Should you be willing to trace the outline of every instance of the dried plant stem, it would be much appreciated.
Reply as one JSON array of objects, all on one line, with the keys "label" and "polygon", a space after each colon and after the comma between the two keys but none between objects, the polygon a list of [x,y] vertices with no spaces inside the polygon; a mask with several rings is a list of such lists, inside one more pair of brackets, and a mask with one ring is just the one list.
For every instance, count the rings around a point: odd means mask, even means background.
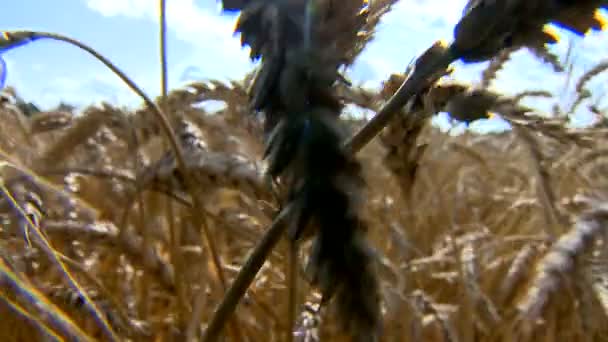
[{"label": "dried plant stem", "polygon": [[293,209],[291,206],[287,206],[278,214],[273,223],[255,247],[243,266],[222,300],[215,312],[205,332],[201,341],[205,342],[216,341],[221,330],[224,324],[229,318],[234,311],[239,301],[242,297],[275,246],[284,232],[287,226],[284,221],[290,214]]},{"label": "dried plant stem", "polygon": [[[195,336],[198,336],[199,329],[201,318],[203,315],[203,310],[206,303],[207,294],[205,286],[201,286],[194,300],[192,316],[189,323],[186,329],[186,334],[185,341],[188,342],[192,341],[196,341]],[[206,273],[201,272],[201,284],[204,284],[205,280],[204,274]]]},{"label": "dried plant stem", "polygon": [[72,268],[78,270],[81,274],[95,285],[99,291],[101,293],[111,302],[123,320],[126,322],[129,320],[129,315],[124,306],[118,298],[107,288],[103,284],[103,283],[87,270],[86,266],[70,258],[59,252],[56,252],[59,257],[68,265]]},{"label": "dried plant stem", "polygon": [[[18,290],[22,296],[26,297],[28,301],[33,303],[37,306],[38,310],[42,311],[46,324],[52,324],[66,336],[70,338],[74,341],[94,341],[94,339],[79,328],[66,314],[50,301],[44,297],[42,293],[22,279],[0,258],[0,283],[7,285]],[[0,298],[7,298],[3,294]]]},{"label": "dried plant stem", "polygon": [[287,262],[288,288],[288,323],[286,327],[286,342],[293,342],[294,338],[295,323],[297,314],[298,277],[297,261],[298,261],[298,242],[290,240],[288,243],[288,254],[289,254]]},{"label": "dried plant stem", "polygon": [[561,223],[559,214],[555,205],[555,195],[550,185],[549,174],[542,164],[542,154],[538,145],[533,136],[528,132],[526,127],[515,123],[513,123],[513,128],[516,133],[525,143],[528,147],[537,177],[538,184],[537,191],[544,208],[545,221],[548,229],[547,233],[553,237],[557,235],[558,225]]},{"label": "dried plant stem", "polygon": [[121,341],[111,327],[109,323],[102,312],[86,293],[80,284],[74,278],[44,235],[33,222],[2,182],[0,182],[0,188],[3,195],[16,211],[19,216],[27,223],[27,229],[33,231],[37,238],[36,242],[47,255],[51,262],[56,264],[67,281],[72,288],[81,295],[94,318],[100,325],[103,331],[111,341]]},{"label": "dried plant stem", "polygon": [[[221,260],[217,251],[214,241],[204,218],[200,216],[204,213],[202,204],[194,192],[191,180],[186,176],[185,178],[186,186],[190,191],[193,203],[193,219],[196,226],[202,228],[205,242],[210,252],[215,269],[220,279],[222,290],[226,289],[226,282]],[[159,27],[160,47],[161,69],[161,87],[162,105],[165,106],[167,102],[168,92],[168,69],[166,43],[167,24],[166,21],[166,0],[159,0],[160,23]],[[180,274],[179,269],[181,263],[180,242],[173,245],[172,253],[177,262],[174,266],[176,270],[176,274]],[[242,341],[242,336],[236,320],[231,323],[233,330],[233,337],[238,341]],[[176,158],[178,162],[178,167],[184,175],[188,175],[184,157]],[[176,235],[181,235],[175,230],[180,229],[179,225],[175,225],[171,215],[170,214],[171,231]],[[171,199],[167,196],[167,210],[172,211],[173,204]],[[177,282],[178,296],[181,292],[184,296],[186,291],[180,291],[181,282]],[[187,316],[184,310],[182,320]]]},{"label": "dried plant stem", "polygon": [[[142,250],[150,245],[150,232],[146,223],[145,216],[146,218],[143,196],[143,192],[144,188],[139,176],[141,173],[139,169],[138,154],[138,149],[140,143],[134,128],[129,131],[129,155],[132,160],[135,174],[134,181],[134,185],[135,189],[134,196],[138,206],[138,217],[136,221],[137,227],[137,231],[142,234]],[[142,288],[141,294],[139,298],[141,305],[138,306],[139,310],[139,314],[142,319],[146,319],[149,306],[149,296],[150,276],[150,272],[143,272],[142,276],[140,280]],[[122,239],[125,239],[128,231],[126,228],[126,221],[130,212],[130,204],[124,211],[120,234]],[[151,253],[143,252],[143,264],[148,265],[153,264]]]},{"label": "dried plant stem", "polygon": [[396,92],[368,123],[351,138],[346,144],[346,149],[355,153],[361,149],[373,139],[407,103],[411,98],[428,86],[428,79],[439,71],[448,67],[454,60],[451,54],[448,50],[426,65],[422,64],[409,75]]},{"label": "dried plant stem", "polygon": [[[138,210],[139,216],[137,221],[139,228],[138,226],[138,231],[142,233],[142,242],[143,246],[150,246],[150,231],[149,227],[146,223],[146,217],[142,193],[138,188],[137,195]],[[146,319],[149,307],[149,289],[151,281],[150,277],[148,272],[143,272],[141,279],[142,292],[140,297],[141,305],[139,306],[140,310],[139,314],[142,319]],[[150,259],[150,254],[148,253],[144,253],[144,259]],[[145,260],[144,264],[150,263],[150,260]]]},{"label": "dried plant stem", "polygon": [[[227,283],[223,269],[221,266],[221,260],[213,242],[211,233],[209,229],[209,225],[207,224],[206,217],[202,217],[202,225],[198,225],[202,228],[206,243],[207,243],[207,247],[211,255],[214,266],[215,265],[217,274],[220,279],[220,283],[224,292],[225,292],[227,287]],[[243,335],[238,325],[238,320],[235,319],[230,319],[230,326],[231,324],[233,338],[238,342],[243,340]],[[196,208],[198,203],[198,207],[202,208],[197,197],[196,199],[193,199]],[[204,213],[207,211],[199,210],[200,213]]]},{"label": "dried plant stem", "polygon": [[35,326],[48,338],[54,341],[63,341],[63,338],[57,334],[41,320],[35,317],[29,312],[21,305],[3,296],[0,296],[0,301],[3,301],[10,310],[11,310],[17,315],[23,318]]},{"label": "dried plant stem", "polygon": [[537,253],[537,249],[530,244],[526,244],[517,254],[506,274],[503,281],[500,286],[498,301],[503,304],[510,298],[518,282],[530,271],[529,266],[530,263]]},{"label": "dried plant stem", "polygon": [[161,76],[161,95],[164,103],[168,94],[168,74],[166,42],[166,34],[167,30],[166,19],[166,0],[159,0],[159,7],[160,22],[159,26],[160,54]]},{"label": "dried plant stem", "polygon": [[[166,203],[167,217],[171,243],[170,245],[171,261],[175,270],[175,281],[177,296],[178,318],[179,326],[182,326],[188,314],[185,305],[186,301],[184,284],[179,278],[183,273],[180,248],[181,240],[181,231],[180,226],[175,224],[175,218],[172,198],[166,197]],[[166,39],[166,0],[159,0],[159,22],[160,68],[160,80],[161,106],[163,110],[166,110],[166,100],[168,93],[168,86],[167,77],[168,71],[167,62]],[[147,246],[146,241],[143,246]]]},{"label": "dried plant stem", "polygon": [[175,211],[172,203],[168,203],[167,208],[167,217],[170,237],[171,263],[173,264],[175,271],[175,281],[177,296],[178,320],[180,329],[182,328],[188,314],[186,306],[186,290],[185,285],[181,278],[184,273],[180,248],[182,238],[181,235],[182,231],[175,221]]}]

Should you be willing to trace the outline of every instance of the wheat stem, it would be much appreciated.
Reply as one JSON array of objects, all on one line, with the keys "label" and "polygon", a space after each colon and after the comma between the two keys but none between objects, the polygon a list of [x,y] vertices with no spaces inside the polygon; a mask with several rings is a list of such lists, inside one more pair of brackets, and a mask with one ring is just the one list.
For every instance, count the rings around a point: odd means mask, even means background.
[{"label": "wheat stem", "polygon": [[89,271],[86,266],[80,263],[57,251],[57,256],[66,263],[66,264],[80,272],[83,276],[93,283],[102,294],[110,301],[121,317],[125,322],[129,322],[129,315],[124,306],[121,302],[108,288],[104,286],[102,282]]},{"label": "wheat stem", "polygon": [[[193,219],[196,226],[202,228],[205,242],[210,252],[213,264],[219,277],[222,288],[225,291],[227,284],[219,255],[210,231],[204,218],[199,215],[204,212],[203,207],[193,190],[194,188],[189,177],[185,177],[186,186],[190,190],[193,204]],[[166,45],[166,35],[167,31],[166,18],[166,0],[160,0],[160,25],[159,25],[161,65],[161,87],[162,105],[166,106],[168,94],[168,74]],[[181,255],[179,250],[180,242],[178,241],[173,246],[172,253],[177,262],[174,266],[176,270],[176,274],[179,274],[178,270],[181,269]],[[233,321],[233,336],[240,342],[243,338],[237,323]],[[178,167],[183,174],[187,175],[186,163],[183,157],[178,162]],[[170,214],[171,231],[177,236],[181,235],[174,230],[180,229],[179,225],[175,225]],[[171,198],[167,198],[167,208],[169,212],[173,211]],[[185,295],[185,291],[180,291],[181,286],[181,282],[177,282],[178,290],[178,294]],[[182,311],[182,320],[186,317],[185,307]]]},{"label": "wheat stem", "polygon": [[166,39],[166,33],[167,29],[166,20],[166,0],[159,0],[160,12],[159,36],[160,44],[160,53],[161,75],[161,95],[164,103],[166,99],[168,92],[168,68],[167,64]]},{"label": "wheat stem", "polygon": [[37,239],[37,243],[47,256],[60,270],[71,287],[81,295],[94,318],[100,325],[104,333],[109,337],[111,341],[119,341],[118,335],[113,331],[109,323],[105,318],[102,312],[86,293],[82,287],[67,268],[65,264],[61,261],[56,252],[44,235],[32,221],[29,216],[25,213],[23,209],[17,202],[10,192],[2,182],[0,182],[0,189],[3,195],[12,206],[19,216],[26,222],[28,231],[30,230],[34,232]]},{"label": "wheat stem", "polygon": [[[64,335],[75,341],[95,341],[92,337],[88,335],[77,326],[75,322],[33,286],[25,279],[21,279],[1,257],[0,259],[0,282],[3,288],[11,288],[16,289],[23,298],[31,304],[36,307],[41,314],[43,320],[55,326],[55,329],[60,330]],[[8,306],[13,306],[13,310],[21,308],[20,306],[14,306],[9,304],[9,300],[3,292],[0,297],[6,301]],[[23,308],[21,312],[26,312]],[[46,327],[50,330],[50,327]]]},{"label": "wheat stem", "polygon": [[[175,281],[177,296],[178,318],[179,326],[181,327],[188,314],[185,305],[186,300],[185,295],[185,284],[178,278],[183,274],[182,261],[180,249],[181,241],[181,227],[175,224],[173,202],[170,197],[166,197],[166,203],[167,217],[170,236],[170,251],[171,261],[175,270]],[[166,110],[166,104],[168,92],[168,85],[167,78],[168,70],[167,66],[166,35],[166,0],[159,0],[159,24],[160,70],[160,80],[161,106],[163,110]]]},{"label": "wheat stem", "polygon": [[0,296],[0,301],[4,302],[7,307],[16,315],[23,318],[39,329],[42,334],[50,340],[55,341],[63,341],[63,338],[54,332],[52,328],[46,325],[46,323],[36,317],[29,312],[22,305],[3,296]]},{"label": "wheat stem", "polygon": [[278,242],[286,227],[284,220],[288,217],[293,209],[291,206],[287,206],[279,213],[266,233],[255,247],[243,266],[222,300],[215,312],[205,332],[201,341],[205,342],[216,341],[223,326],[235,309],[239,301],[243,296],[251,283],[266,260],[268,256]]},{"label": "wheat stem", "polygon": [[298,245],[297,241],[292,241],[290,240],[288,244],[288,256],[287,261],[288,289],[287,293],[288,299],[288,311],[287,315],[288,319],[288,323],[286,327],[286,342],[294,342],[294,331],[297,312],[298,278],[297,260],[298,256]]},{"label": "wheat stem", "polygon": [[361,149],[373,139],[407,103],[412,97],[421,92],[424,88],[428,86],[429,78],[438,72],[448,67],[454,60],[454,59],[449,49],[436,56],[429,63],[422,63],[409,75],[396,92],[368,123],[351,138],[346,144],[346,149],[355,153]]}]

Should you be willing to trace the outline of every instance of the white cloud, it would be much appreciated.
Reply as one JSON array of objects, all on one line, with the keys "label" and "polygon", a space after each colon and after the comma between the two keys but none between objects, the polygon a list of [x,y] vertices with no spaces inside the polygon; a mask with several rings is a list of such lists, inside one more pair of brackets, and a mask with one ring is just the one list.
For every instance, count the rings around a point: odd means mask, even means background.
[{"label": "white cloud", "polygon": [[[172,54],[170,42],[168,47],[171,61],[169,68],[169,87],[178,87],[189,81],[193,81],[192,76],[202,76],[207,79],[239,79],[252,69],[253,65],[249,58],[249,49],[241,47],[240,38],[233,33],[236,17],[232,15],[220,14],[219,8],[209,6],[203,7],[192,0],[172,0],[167,2],[167,24],[169,33],[191,46],[190,52],[178,55]],[[90,9],[108,17],[119,16],[158,23],[159,19],[159,8],[157,0],[86,0],[86,4]],[[149,89],[158,89],[152,85]],[[196,74],[191,72],[196,69]]]},{"label": "white cloud", "polygon": [[[241,48],[239,40],[233,35],[234,21],[233,17],[219,15],[219,12],[198,6],[193,0],[172,0],[167,2],[167,26],[180,40],[190,43],[212,60],[222,63],[224,68],[229,72],[229,66],[237,64],[248,65],[249,63],[247,50]],[[137,19],[145,19],[159,22],[159,8],[157,0],[86,0],[87,6],[105,16],[122,16]],[[200,61],[205,64],[209,61]]]}]

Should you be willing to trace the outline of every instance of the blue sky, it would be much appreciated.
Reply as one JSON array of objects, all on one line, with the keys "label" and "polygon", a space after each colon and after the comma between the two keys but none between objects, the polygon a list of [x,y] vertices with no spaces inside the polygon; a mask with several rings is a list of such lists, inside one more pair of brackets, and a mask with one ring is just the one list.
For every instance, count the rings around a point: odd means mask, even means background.
[{"label": "blue sky", "polygon": [[[63,33],[92,45],[125,71],[153,97],[159,94],[159,66],[157,28],[158,0],[20,0],[6,2],[0,12],[0,29],[14,29],[25,28]],[[8,68],[7,83],[15,87],[21,96],[44,107],[54,106],[61,100],[81,106],[103,101],[119,105],[136,106],[141,102],[117,78],[84,52],[63,43],[43,40],[9,51],[4,55]],[[236,16],[220,14],[220,4],[215,0],[168,0],[168,29],[170,88],[175,88],[192,81],[203,79],[238,79],[254,66],[248,59],[247,50],[240,47],[239,39],[231,34]],[[439,38],[451,40],[453,26],[457,21],[466,0],[401,0],[381,23],[375,39],[357,61],[348,75],[355,83],[375,88],[393,72],[402,71],[410,60]],[[571,100],[561,95],[566,79],[565,74],[553,74],[550,67],[521,51],[500,75],[494,87],[510,95],[524,89],[545,89],[558,95],[563,104]],[[577,46],[575,76],[604,58],[608,58],[608,32],[594,33],[582,39],[571,39],[572,35],[561,32],[564,40],[551,48],[564,57],[570,40]],[[456,65],[455,79],[476,83],[485,63],[465,66]],[[599,78],[592,84],[600,98],[607,89],[605,78]],[[532,104],[543,110],[549,109],[549,103],[536,101]],[[589,114],[581,111],[577,117],[584,121],[589,119]],[[493,120],[491,127],[501,127],[500,120]]]}]

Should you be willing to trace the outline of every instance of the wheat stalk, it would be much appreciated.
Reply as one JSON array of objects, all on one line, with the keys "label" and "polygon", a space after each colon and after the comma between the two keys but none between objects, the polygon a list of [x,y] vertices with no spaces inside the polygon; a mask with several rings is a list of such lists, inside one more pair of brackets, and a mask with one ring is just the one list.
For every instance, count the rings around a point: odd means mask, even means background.
[{"label": "wheat stalk", "polygon": [[[57,253],[40,230],[40,227],[32,221],[31,217],[28,215],[6,187],[4,180],[0,180],[0,189],[3,195],[11,204],[19,218],[25,222],[26,236],[30,244],[28,232],[34,232],[34,236],[36,237],[35,244],[41,247],[51,262],[55,263],[70,285],[83,296],[91,313],[103,329],[104,333],[113,341],[117,341],[118,337],[102,314],[99,308],[90,299],[59,257]],[[3,167],[10,166],[5,164]]]},{"label": "wheat stalk", "polygon": [[499,300],[502,304],[511,296],[513,291],[517,285],[529,271],[529,264],[537,252],[537,249],[527,243],[522,250],[521,249],[513,260],[509,269],[501,285],[499,292]]},{"label": "wheat stalk", "polygon": [[[68,317],[58,308],[42,295],[42,293],[23,280],[5,263],[3,259],[0,259],[0,282],[5,286],[12,287],[16,293],[20,294],[25,297],[25,301],[37,306],[37,309],[45,316],[44,320],[54,325],[66,335],[76,340],[83,341],[94,341],[94,339],[86,334]],[[6,298],[6,294],[1,297]]]},{"label": "wheat stalk", "polygon": [[4,304],[10,308],[13,313],[17,316],[23,317],[26,321],[30,322],[47,338],[54,341],[60,341],[63,339],[57,334],[40,319],[31,314],[28,310],[18,303],[7,298],[3,296],[0,299]]},{"label": "wheat stalk", "polygon": [[[600,204],[580,216],[570,231],[559,238],[538,264],[536,274],[528,291],[525,296],[517,305],[521,320],[524,324],[533,322],[541,315],[551,295],[561,287],[563,277],[574,271],[576,258],[587,250],[595,237],[603,231],[608,217],[608,211],[604,204]],[[529,323],[526,329],[530,329]]]}]

